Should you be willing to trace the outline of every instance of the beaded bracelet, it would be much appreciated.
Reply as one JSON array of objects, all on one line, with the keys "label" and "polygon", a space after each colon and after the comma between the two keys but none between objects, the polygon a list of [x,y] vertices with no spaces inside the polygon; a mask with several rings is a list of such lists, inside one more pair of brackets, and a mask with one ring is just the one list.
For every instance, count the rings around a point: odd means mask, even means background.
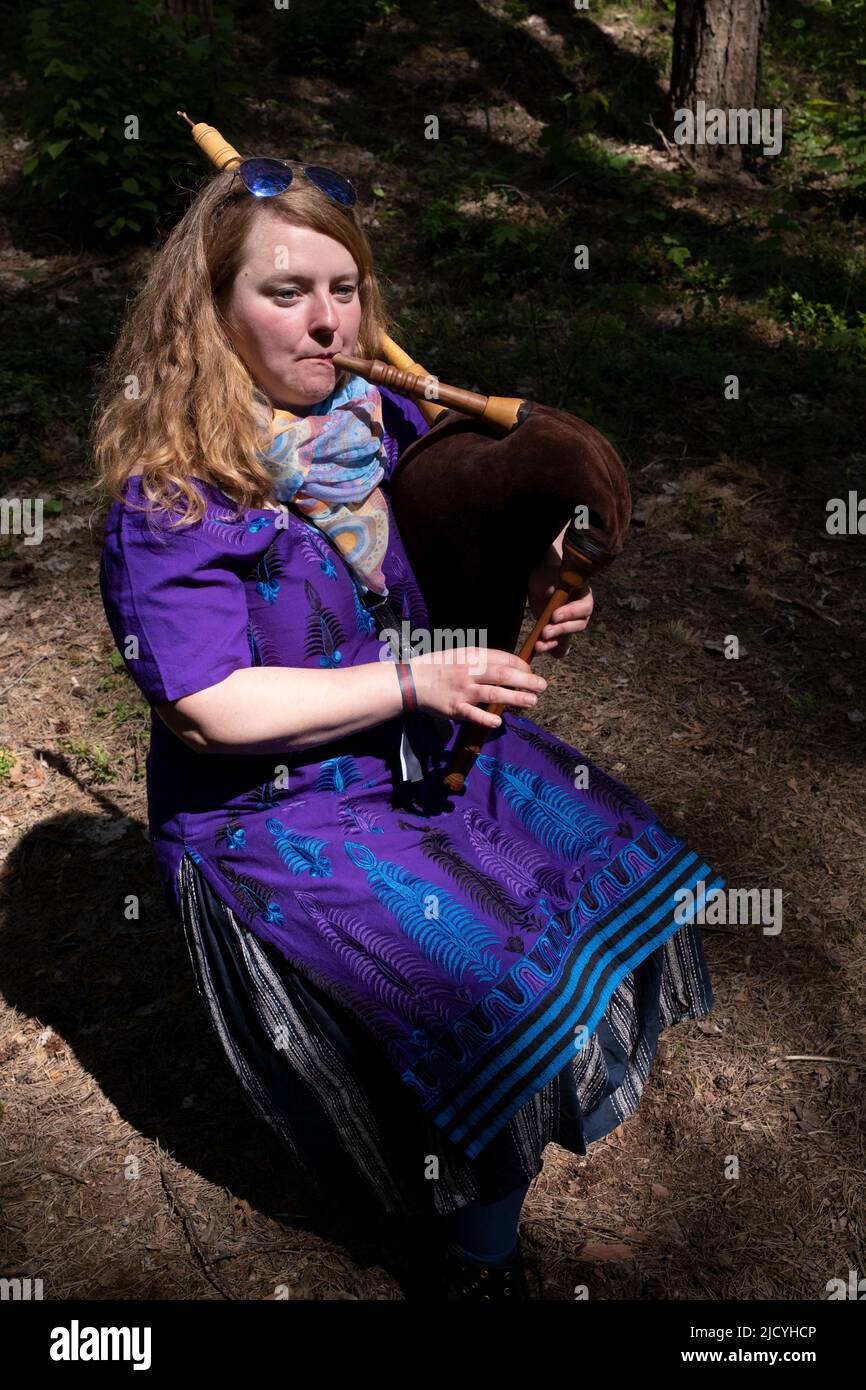
[{"label": "beaded bracelet", "polygon": [[413,677],[409,663],[404,661],[397,661],[396,667],[402,698],[404,713],[416,712],[418,708],[417,696]]}]

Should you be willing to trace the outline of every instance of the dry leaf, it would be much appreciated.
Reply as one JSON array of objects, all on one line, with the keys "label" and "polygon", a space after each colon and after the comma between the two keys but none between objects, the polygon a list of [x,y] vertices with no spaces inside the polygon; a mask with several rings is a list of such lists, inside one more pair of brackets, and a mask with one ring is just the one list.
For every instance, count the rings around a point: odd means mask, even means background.
[{"label": "dry leaf", "polygon": [[636,1258],[636,1251],[628,1245],[623,1243],[614,1243],[586,1242],[577,1253],[576,1259],[592,1262],[610,1260],[610,1261],[632,1259]]},{"label": "dry leaf", "polygon": [[803,1127],[808,1130],[812,1130],[820,1128],[822,1124],[822,1117],[814,1110],[804,1107],[800,1116],[800,1121]]},{"label": "dry leaf", "polygon": [[237,1198],[236,1204],[245,1220],[248,1224],[252,1224],[254,1216],[253,1209],[245,1199]]}]

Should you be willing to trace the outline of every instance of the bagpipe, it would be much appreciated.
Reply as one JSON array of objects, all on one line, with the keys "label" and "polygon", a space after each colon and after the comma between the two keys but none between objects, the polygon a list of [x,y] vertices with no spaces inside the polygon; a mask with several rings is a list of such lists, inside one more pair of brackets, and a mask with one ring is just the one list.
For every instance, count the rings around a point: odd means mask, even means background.
[{"label": "bagpipe", "polygon": [[[555,611],[570,601],[622,550],[631,517],[631,494],[625,469],[616,451],[600,432],[576,415],[529,400],[488,396],[441,383],[382,332],[378,349],[388,361],[334,354],[334,366],[415,400],[431,429],[403,451],[392,474],[388,491],[399,532],[426,604],[432,630],[452,634],[487,633],[487,648],[514,651],[524,619],[529,577],[565,527],[558,583],[517,655],[531,664],[536,642]],[[444,781],[449,792],[459,792],[490,730],[465,722],[458,733]],[[219,170],[234,168],[243,158],[214,128],[179,113],[191,126],[195,142]],[[504,703],[484,706],[499,715]]]}]

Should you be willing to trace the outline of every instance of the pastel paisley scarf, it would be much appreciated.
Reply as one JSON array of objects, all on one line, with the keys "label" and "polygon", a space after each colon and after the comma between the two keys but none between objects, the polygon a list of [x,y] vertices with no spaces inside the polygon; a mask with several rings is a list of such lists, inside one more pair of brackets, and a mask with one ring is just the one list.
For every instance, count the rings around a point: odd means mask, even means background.
[{"label": "pastel paisley scarf", "polygon": [[273,476],[278,500],[294,503],[316,526],[331,537],[357,577],[363,592],[370,590],[385,598],[388,592],[382,569],[389,538],[388,504],[379,487],[387,462],[383,440],[382,401],[378,391],[359,376],[350,376],[344,385],[300,417],[285,409],[274,407],[257,388],[254,392],[254,404],[266,443],[257,455]]},{"label": "pastel paisley scarf", "polygon": [[[254,405],[265,443],[257,456],[274,478],[278,500],[293,503],[320,529],[332,538],[354,573],[364,595],[372,591],[381,601],[389,596],[382,568],[389,541],[388,503],[379,487],[386,465],[381,395],[362,378],[350,376],[345,384],[302,416],[272,405],[261,391],[254,389]],[[425,776],[416,749],[421,749],[430,717],[418,713],[404,714],[400,748],[402,780],[415,783]],[[451,732],[446,720],[433,721],[442,740]]]}]

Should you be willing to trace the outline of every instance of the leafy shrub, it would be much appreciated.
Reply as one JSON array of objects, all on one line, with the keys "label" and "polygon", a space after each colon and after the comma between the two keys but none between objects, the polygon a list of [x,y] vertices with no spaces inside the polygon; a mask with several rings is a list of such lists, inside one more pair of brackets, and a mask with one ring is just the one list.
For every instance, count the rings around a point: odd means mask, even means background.
[{"label": "leafy shrub", "polygon": [[866,312],[858,309],[852,319],[835,309],[829,303],[813,301],[786,287],[778,286],[768,291],[767,300],[773,314],[812,342],[829,349],[839,351],[853,358],[866,358]]},{"label": "leafy shrub", "polygon": [[[27,133],[34,145],[21,170],[38,199],[60,207],[67,227],[88,240],[95,233],[106,241],[152,233],[163,215],[174,209],[178,184],[187,181],[191,142],[175,111],[186,104],[193,119],[202,120],[216,79],[219,52],[232,52],[230,11],[218,6],[210,33],[199,15],[167,15],[160,0],[61,0],[32,10],[24,47],[28,97],[26,108]],[[242,83],[220,82],[221,95],[242,90]]]}]

